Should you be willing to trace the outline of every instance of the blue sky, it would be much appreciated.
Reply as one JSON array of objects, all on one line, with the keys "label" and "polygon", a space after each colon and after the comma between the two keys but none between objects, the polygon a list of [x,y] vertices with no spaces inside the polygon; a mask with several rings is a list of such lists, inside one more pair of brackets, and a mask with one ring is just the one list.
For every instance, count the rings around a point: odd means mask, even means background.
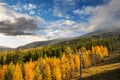
[{"label": "blue sky", "polygon": [[[80,21],[86,21],[83,19],[82,19],[72,11],[79,9],[83,9],[81,8],[88,6],[94,6],[92,7],[105,4],[110,1],[108,0],[3,0],[0,2],[6,3],[11,6],[14,6],[16,11],[22,13],[27,13],[29,15],[34,16],[38,16],[42,17],[45,21],[51,21],[63,19],[68,19],[76,21],[82,20]],[[86,17],[90,17],[87,15],[83,15],[85,18],[86,19]],[[29,8],[31,7],[31,9],[27,9]]]},{"label": "blue sky", "polygon": [[111,26],[119,27],[119,24],[120,20],[118,16],[119,16],[120,10],[120,5],[119,7],[120,1],[118,0],[0,0],[0,46],[18,47],[18,46],[26,44],[32,42],[37,41],[41,41],[59,38],[63,38],[79,36],[93,31],[98,29],[106,27],[106,28],[113,27]]}]

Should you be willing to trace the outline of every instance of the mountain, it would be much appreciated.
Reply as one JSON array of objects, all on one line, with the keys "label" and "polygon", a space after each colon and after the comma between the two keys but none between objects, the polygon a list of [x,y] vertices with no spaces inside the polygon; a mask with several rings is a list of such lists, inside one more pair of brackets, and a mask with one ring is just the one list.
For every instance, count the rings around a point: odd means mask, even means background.
[{"label": "mountain", "polygon": [[68,39],[66,38],[62,39],[56,39],[45,41],[39,41],[30,43],[23,46],[18,47],[17,49],[23,49],[34,48],[47,45],[51,45],[55,44],[66,41]]},{"label": "mountain", "polygon": [[75,40],[79,41],[80,40],[88,40],[100,38],[104,38],[116,36],[119,38],[120,41],[120,28],[104,28],[102,29],[96,30],[94,31],[81,36],[79,36],[75,38],[74,38],[71,40],[69,41],[75,41]]},{"label": "mountain", "polygon": [[41,41],[33,42],[23,46],[18,47],[17,49],[23,49],[34,48],[47,45],[59,44],[63,44],[67,42],[77,42],[75,41],[80,42],[82,40],[88,39],[87,40],[99,38],[103,37],[102,38],[113,36],[117,36],[115,35],[119,36],[119,41],[120,39],[120,28],[103,28],[105,29],[100,29],[93,32],[88,33],[82,36],[71,38],[56,39],[52,40],[45,41]]},{"label": "mountain", "polygon": [[8,51],[9,50],[13,50],[13,48],[8,47],[4,46],[0,46],[0,52],[7,50]]},{"label": "mountain", "polygon": [[[120,34],[120,28],[104,28],[102,29],[101,29],[91,32],[87,34],[85,34],[91,36],[94,35],[98,35],[96,36],[101,35],[102,35],[104,36],[102,37],[112,36],[116,34]],[[105,34],[106,34],[108,35],[103,35]],[[85,36],[85,35],[84,35],[84,36]]]}]

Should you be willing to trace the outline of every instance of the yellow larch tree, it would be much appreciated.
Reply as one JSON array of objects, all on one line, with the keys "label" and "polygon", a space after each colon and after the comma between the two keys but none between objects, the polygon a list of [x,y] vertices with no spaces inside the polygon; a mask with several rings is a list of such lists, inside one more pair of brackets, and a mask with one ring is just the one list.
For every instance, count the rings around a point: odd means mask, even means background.
[{"label": "yellow larch tree", "polygon": [[83,67],[87,68],[91,66],[91,62],[89,58],[89,57],[87,50],[84,56],[83,54]]},{"label": "yellow larch tree", "polygon": [[17,63],[15,66],[15,68],[13,76],[13,80],[23,80],[23,78],[21,68],[19,64]]},{"label": "yellow larch tree", "polygon": [[79,71],[80,67],[80,60],[79,55],[75,55],[74,60],[75,67],[76,71]]},{"label": "yellow larch tree", "polygon": [[99,46],[95,46],[95,50],[96,60],[98,62],[102,61],[103,57],[103,55],[102,54]]},{"label": "yellow larch tree", "polygon": [[25,80],[34,80],[34,75],[35,75],[33,70],[34,68],[34,64],[31,60],[29,63],[25,63],[24,65],[24,69],[25,77],[24,76]]},{"label": "yellow larch tree", "polygon": [[61,74],[63,80],[67,80],[65,79],[69,76],[67,75],[70,70],[70,66],[67,58],[64,52],[60,60],[60,66],[61,72],[62,76]]},{"label": "yellow larch tree", "polygon": [[44,75],[43,80],[52,80],[51,77],[51,73],[50,66],[47,64],[44,65],[43,77]]},{"label": "yellow larch tree", "polygon": [[55,68],[54,66],[53,73],[53,80],[61,80],[61,72],[59,67],[57,65]]},{"label": "yellow larch tree", "polygon": [[4,76],[5,78],[5,74],[7,70],[7,65],[3,65],[2,67],[0,64],[0,80],[5,80]]},{"label": "yellow larch tree", "polygon": [[40,68],[40,63],[38,62],[35,66],[35,75],[34,80],[42,80],[42,74]]},{"label": "yellow larch tree", "polygon": [[70,63],[70,75],[72,79],[72,76],[74,76],[75,68],[75,66],[73,58],[71,58]]},{"label": "yellow larch tree", "polygon": [[103,53],[104,57],[109,55],[108,52],[108,50],[105,46],[103,49]]}]

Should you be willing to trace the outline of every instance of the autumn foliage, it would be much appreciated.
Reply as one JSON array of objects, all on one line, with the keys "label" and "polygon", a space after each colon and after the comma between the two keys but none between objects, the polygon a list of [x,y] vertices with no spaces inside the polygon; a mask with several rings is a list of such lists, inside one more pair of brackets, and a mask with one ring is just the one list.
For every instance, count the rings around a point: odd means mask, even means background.
[{"label": "autumn foliage", "polygon": [[[79,73],[80,69],[80,57],[81,53],[84,53],[82,57],[83,67],[86,68],[87,68],[100,62],[103,61],[106,56],[108,56],[108,51],[106,47],[100,46],[94,46],[96,47],[92,47],[91,50],[87,50],[84,48],[80,49],[80,51],[76,53],[72,53],[72,50],[71,52],[70,48],[67,48],[67,54],[65,53],[59,58],[55,56],[53,57],[40,57],[36,60],[34,62],[31,58],[29,61],[21,63],[22,62],[18,62],[15,64],[12,62],[8,64],[1,64],[0,67],[0,80],[69,80],[73,77],[74,73]],[[3,63],[4,62],[6,58],[3,59]],[[26,53],[24,52],[24,54],[28,54]],[[10,53],[5,53],[8,54]],[[14,54],[16,54],[15,52]],[[22,59],[21,57],[20,59]],[[68,50],[69,49],[69,52]]]}]

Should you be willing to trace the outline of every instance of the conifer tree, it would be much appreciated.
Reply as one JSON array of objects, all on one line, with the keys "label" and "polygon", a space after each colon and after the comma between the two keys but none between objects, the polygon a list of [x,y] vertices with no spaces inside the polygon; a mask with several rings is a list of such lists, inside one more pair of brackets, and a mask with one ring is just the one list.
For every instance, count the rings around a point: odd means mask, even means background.
[{"label": "conifer tree", "polygon": [[79,55],[75,55],[74,61],[75,65],[75,68],[78,72],[80,68],[80,60]]},{"label": "conifer tree", "polygon": [[14,66],[12,62],[8,65],[8,67],[7,71],[5,75],[5,80],[13,80],[14,68]]},{"label": "conifer tree", "polygon": [[54,66],[53,73],[53,80],[61,80],[61,72],[59,67],[57,65],[55,68]]},{"label": "conifer tree", "polygon": [[23,80],[22,72],[19,64],[17,63],[15,66],[15,68],[13,76],[13,80]]},{"label": "conifer tree", "polygon": [[44,65],[44,68],[43,77],[44,75],[43,80],[51,80],[51,73],[50,66],[47,64]]},{"label": "conifer tree", "polygon": [[91,63],[89,59],[88,55],[84,54],[86,55],[83,55],[83,67],[87,68],[91,66]]},{"label": "conifer tree", "polygon": [[0,80],[5,80],[5,74],[7,70],[7,66],[5,65],[1,66],[0,67]]},{"label": "conifer tree", "polygon": [[34,68],[34,63],[30,62],[29,63],[25,63],[24,65],[24,69],[25,77],[24,76],[25,80],[34,80],[34,75],[35,75],[33,70]]},{"label": "conifer tree", "polygon": [[40,64],[38,62],[35,67],[35,75],[34,80],[42,80],[42,74],[40,68]]}]

